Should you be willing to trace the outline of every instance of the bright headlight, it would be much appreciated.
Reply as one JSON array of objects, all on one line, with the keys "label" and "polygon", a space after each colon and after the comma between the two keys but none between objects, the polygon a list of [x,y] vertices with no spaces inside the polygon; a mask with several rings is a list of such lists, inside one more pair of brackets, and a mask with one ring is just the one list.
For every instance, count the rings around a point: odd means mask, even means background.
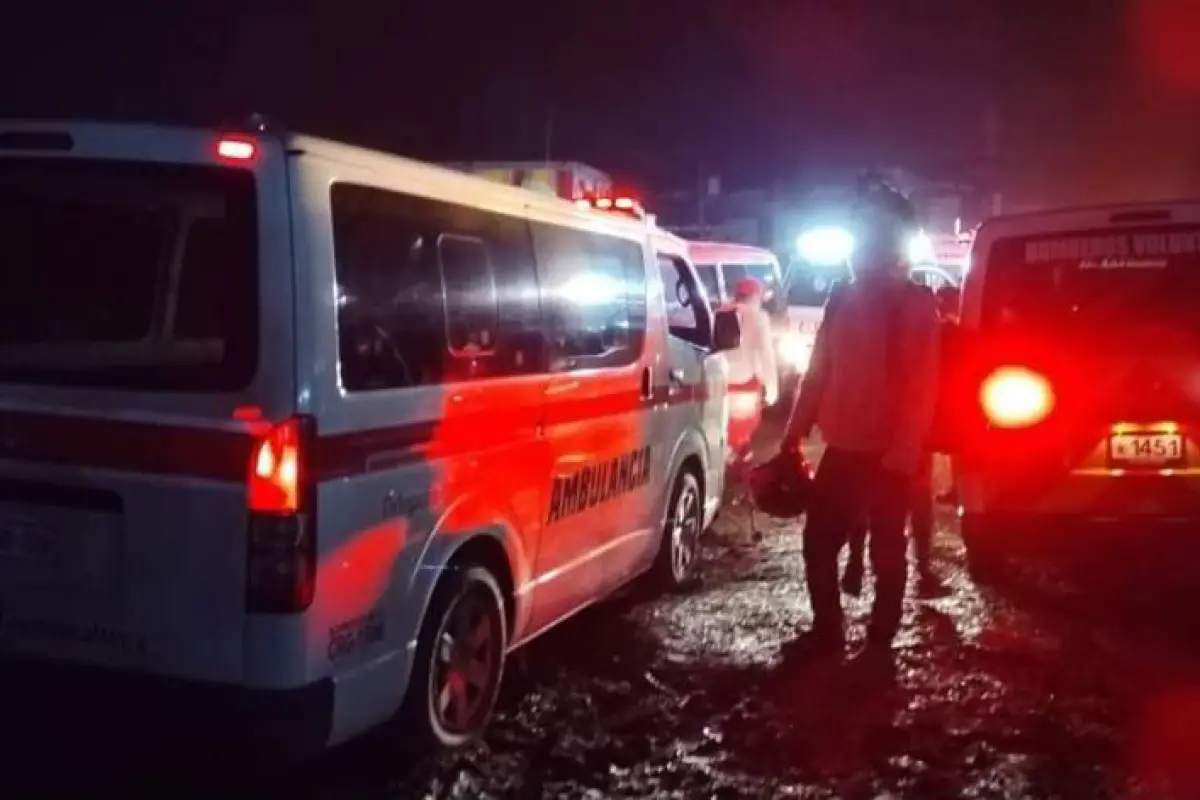
[{"label": "bright headlight", "polygon": [[847,261],[852,254],[854,243],[853,235],[843,228],[830,227],[812,229],[802,232],[797,240],[797,251],[801,258],[815,265],[835,265]]},{"label": "bright headlight", "polygon": [[909,241],[908,246],[908,257],[911,264],[932,264],[936,259],[935,252],[932,240],[924,231],[916,233]]}]

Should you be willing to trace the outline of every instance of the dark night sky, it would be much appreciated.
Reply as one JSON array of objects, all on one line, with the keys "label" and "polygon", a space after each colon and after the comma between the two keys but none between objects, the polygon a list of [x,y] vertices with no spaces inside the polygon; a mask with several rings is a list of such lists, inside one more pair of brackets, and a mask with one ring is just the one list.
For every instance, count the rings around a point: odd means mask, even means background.
[{"label": "dark night sky", "polygon": [[433,159],[542,157],[547,109],[554,109],[554,156],[579,158],[660,188],[692,182],[700,162],[735,185],[874,162],[899,162],[947,176],[979,162],[988,104],[998,109],[1005,186],[1018,203],[1048,203],[1200,193],[1200,91],[1200,1],[1188,0],[518,0],[485,2],[401,0],[242,0],[120,0],[111,3],[29,4],[0,31],[0,107],[6,117],[30,115],[153,118],[213,124],[249,110],[263,110],[298,129]]}]

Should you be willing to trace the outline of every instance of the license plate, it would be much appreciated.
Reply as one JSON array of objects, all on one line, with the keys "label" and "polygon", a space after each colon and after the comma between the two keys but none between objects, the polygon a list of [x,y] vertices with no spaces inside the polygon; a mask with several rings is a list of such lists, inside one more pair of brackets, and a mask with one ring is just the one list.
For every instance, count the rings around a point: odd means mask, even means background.
[{"label": "license plate", "polygon": [[115,574],[116,540],[119,518],[112,514],[83,512],[52,507],[23,506],[16,504],[0,504],[0,586],[25,585],[51,586],[90,592],[103,592],[110,589]]},{"label": "license plate", "polygon": [[61,539],[55,531],[34,519],[11,516],[0,518],[0,560],[12,568],[29,571],[49,571],[61,569],[62,560]]},{"label": "license plate", "polygon": [[1177,464],[1184,459],[1184,445],[1182,435],[1175,433],[1137,433],[1135,434],[1113,434],[1110,439],[1110,459],[1115,466],[1161,466]]}]

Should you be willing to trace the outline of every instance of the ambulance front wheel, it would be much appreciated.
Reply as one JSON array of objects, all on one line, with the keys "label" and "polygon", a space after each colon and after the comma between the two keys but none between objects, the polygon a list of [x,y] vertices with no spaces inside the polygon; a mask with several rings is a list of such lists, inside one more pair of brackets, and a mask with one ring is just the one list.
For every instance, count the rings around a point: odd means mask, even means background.
[{"label": "ambulance front wheel", "polygon": [[659,552],[654,569],[656,580],[663,588],[676,591],[691,587],[697,580],[699,573],[700,541],[703,528],[703,493],[700,482],[693,470],[685,466],[676,478],[671,494]]}]

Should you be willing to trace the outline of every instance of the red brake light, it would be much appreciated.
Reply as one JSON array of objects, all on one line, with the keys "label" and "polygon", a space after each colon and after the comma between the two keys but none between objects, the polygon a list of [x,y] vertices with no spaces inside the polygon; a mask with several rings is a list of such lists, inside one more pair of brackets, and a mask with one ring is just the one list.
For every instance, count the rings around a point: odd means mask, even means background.
[{"label": "red brake light", "polygon": [[1042,375],[1021,367],[1004,367],[995,371],[983,382],[980,393],[980,401],[989,420],[998,427],[1015,428],[1031,426],[1043,420],[1053,407],[1054,395],[1049,381]]},{"label": "red brake light", "polygon": [[222,160],[241,163],[253,161],[257,154],[257,147],[254,141],[246,138],[224,137],[217,142],[216,151],[218,157]]},{"label": "red brake light", "polygon": [[596,208],[604,210],[612,208],[613,202],[611,198],[604,197],[596,199],[595,204]]},{"label": "red brake light", "polygon": [[615,200],[615,207],[624,210],[632,210],[635,204],[632,199],[625,197],[620,197]]},{"label": "red brake light", "polygon": [[310,606],[315,595],[317,562],[315,496],[308,490],[305,460],[312,420],[306,417],[288,419],[270,428],[257,439],[250,455],[247,478],[247,503],[246,610],[252,613],[287,614],[302,612]]},{"label": "red brake light", "polygon": [[300,420],[291,419],[273,427],[256,443],[252,453],[249,466],[247,503],[250,511],[277,514],[296,513],[300,507],[301,469],[302,464],[301,431]]}]

